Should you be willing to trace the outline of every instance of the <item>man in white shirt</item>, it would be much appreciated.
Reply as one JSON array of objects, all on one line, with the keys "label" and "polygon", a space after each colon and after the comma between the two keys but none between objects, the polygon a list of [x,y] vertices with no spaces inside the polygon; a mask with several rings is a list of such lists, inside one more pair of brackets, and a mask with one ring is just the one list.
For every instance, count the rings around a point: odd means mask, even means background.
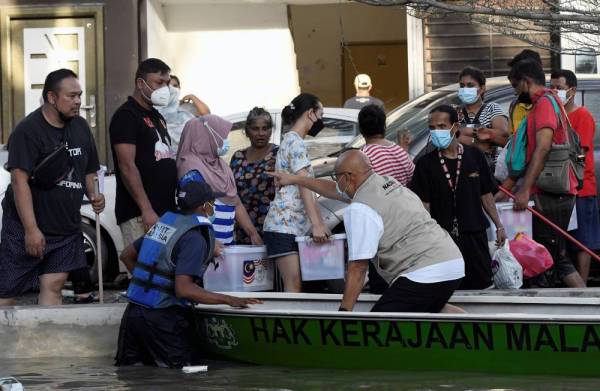
[{"label": "man in white shirt", "polygon": [[342,154],[336,162],[334,181],[297,176],[281,173],[273,173],[280,185],[297,184],[328,197],[351,203],[344,213],[344,223],[348,239],[349,259],[345,290],[340,309],[351,312],[363,287],[366,272],[371,261],[389,286],[371,310],[377,312],[440,312],[444,307],[464,276],[464,263],[461,253],[447,232],[432,219],[417,196],[392,178],[378,175],[373,171],[368,157],[358,150],[351,150]]}]

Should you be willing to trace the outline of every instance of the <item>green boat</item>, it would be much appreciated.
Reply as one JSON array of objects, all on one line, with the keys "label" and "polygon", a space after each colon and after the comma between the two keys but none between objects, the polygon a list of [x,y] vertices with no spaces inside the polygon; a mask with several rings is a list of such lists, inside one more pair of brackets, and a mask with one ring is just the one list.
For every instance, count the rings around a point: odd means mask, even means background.
[{"label": "green boat", "polygon": [[236,293],[236,295],[261,298],[264,304],[238,310],[223,306],[198,305],[198,310],[203,319],[205,335],[201,337],[206,349],[222,358],[256,364],[319,368],[457,371],[534,375],[599,376],[600,348],[600,290],[550,290],[546,291],[497,291],[455,294],[450,302],[467,310],[465,314],[387,313],[368,312],[379,296],[362,294],[353,312],[337,312],[342,295],[266,293]]}]

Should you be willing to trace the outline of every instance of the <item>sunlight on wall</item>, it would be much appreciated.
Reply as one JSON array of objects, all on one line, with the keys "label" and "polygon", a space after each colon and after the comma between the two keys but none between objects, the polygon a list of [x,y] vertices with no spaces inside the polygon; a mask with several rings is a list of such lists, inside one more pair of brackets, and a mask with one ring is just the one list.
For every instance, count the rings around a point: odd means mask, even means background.
[{"label": "sunlight on wall", "polygon": [[236,5],[181,4],[161,6],[149,1],[148,18],[148,55],[162,58],[172,69],[172,73],[180,77],[182,85],[182,95],[193,93],[206,102],[214,113],[224,115],[232,113],[248,111],[255,106],[282,108],[299,92],[294,45],[287,21],[286,6]]}]

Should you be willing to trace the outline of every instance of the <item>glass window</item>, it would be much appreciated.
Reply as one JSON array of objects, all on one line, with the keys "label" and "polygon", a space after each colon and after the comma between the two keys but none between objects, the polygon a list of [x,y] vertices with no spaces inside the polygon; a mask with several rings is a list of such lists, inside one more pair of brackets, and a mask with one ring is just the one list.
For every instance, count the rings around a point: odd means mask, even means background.
[{"label": "glass window", "polygon": [[358,126],[355,122],[347,120],[328,117],[323,117],[324,129],[315,138],[308,136],[304,140],[309,152],[309,156],[311,160],[323,158],[338,152],[358,134]]},{"label": "glass window", "polygon": [[[575,54],[575,72],[582,74],[594,74],[598,73],[597,66],[597,57],[590,48],[584,48],[580,50],[580,54]],[[592,54],[586,54],[586,52],[591,52]]]},{"label": "glass window", "polygon": [[586,108],[590,111],[596,122],[596,127],[595,131],[594,144],[595,146],[600,145],[600,90],[586,90],[583,94],[583,103]]},{"label": "glass window", "polygon": [[248,138],[245,133],[245,128],[246,120],[234,122],[228,137],[230,145],[229,151],[226,155],[222,157],[227,163],[229,163],[234,153],[239,150],[244,149],[250,146],[250,142]]}]

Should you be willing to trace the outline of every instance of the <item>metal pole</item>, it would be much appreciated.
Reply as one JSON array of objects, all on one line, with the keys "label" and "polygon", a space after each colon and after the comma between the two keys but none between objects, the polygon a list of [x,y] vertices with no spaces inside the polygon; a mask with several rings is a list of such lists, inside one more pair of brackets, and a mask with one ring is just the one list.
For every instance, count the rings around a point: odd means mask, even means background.
[{"label": "metal pole", "polygon": [[[100,214],[96,212],[96,261],[98,272],[99,298],[99,303],[104,303],[103,280],[103,269],[102,256],[101,235]],[[95,195],[100,194],[98,177],[94,177],[94,191]]]},{"label": "metal pole", "polygon": [[[600,257],[576,239],[554,223],[544,216],[539,212],[532,208],[527,205],[527,210],[529,211],[541,220],[574,244],[582,250],[590,255],[594,259],[600,263]],[[510,197],[510,198],[515,199],[515,196],[509,191],[501,186],[500,185],[498,189]]]}]

